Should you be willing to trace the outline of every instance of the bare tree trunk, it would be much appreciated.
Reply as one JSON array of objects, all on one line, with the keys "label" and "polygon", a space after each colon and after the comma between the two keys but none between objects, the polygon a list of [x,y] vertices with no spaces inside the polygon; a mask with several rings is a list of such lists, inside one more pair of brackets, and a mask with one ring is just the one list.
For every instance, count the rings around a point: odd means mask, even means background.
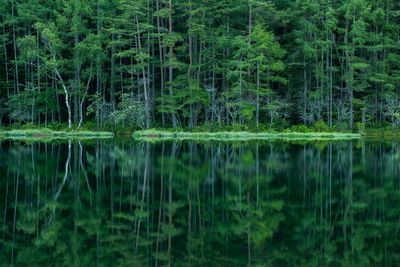
[{"label": "bare tree trunk", "polygon": [[348,49],[348,44],[349,24],[349,20],[350,19],[346,18],[346,26],[344,39],[345,51],[347,70],[349,73],[350,71],[350,81],[346,81],[346,86],[348,91],[348,95],[350,104],[350,111],[349,126],[351,130],[353,127],[353,78],[353,67],[351,66],[350,57]]},{"label": "bare tree trunk", "polygon": [[259,117],[260,101],[260,96],[259,98],[260,91],[259,93],[260,87],[260,70],[259,63],[257,63],[257,86],[256,103],[256,124],[257,130],[259,127]]},{"label": "bare tree trunk", "polygon": [[215,82],[216,78],[215,65],[215,45],[213,42],[213,60],[212,65],[213,63],[212,72],[212,101],[211,106],[212,104],[211,122],[213,123],[215,122],[216,108],[216,89]]},{"label": "bare tree trunk", "polygon": [[[39,95],[40,93],[40,59],[41,58],[37,57],[37,89]],[[32,105],[32,124],[34,123],[35,105],[35,94],[33,94]],[[39,39],[40,41],[39,31],[37,31],[37,37],[36,35],[37,41],[37,49],[39,52]],[[47,106],[47,100],[46,102],[46,108]]]},{"label": "bare tree trunk", "polygon": [[17,49],[16,38],[15,29],[14,10],[14,1],[11,1],[12,7],[12,18],[13,22],[12,26],[13,44],[14,53],[15,67],[15,86],[14,90],[16,88],[18,95],[20,91],[19,86],[19,76],[18,67],[17,60],[18,62],[17,53]]},{"label": "bare tree trunk", "polygon": [[[329,110],[329,119],[330,123],[329,125],[331,129],[333,126],[332,120],[333,104],[333,58],[333,48],[331,43],[330,52],[330,67],[329,71],[330,81],[329,89],[330,91]],[[334,41],[333,39],[334,37],[332,33],[331,35],[331,39],[332,43]]]},{"label": "bare tree trunk", "polygon": [[[144,91],[145,105],[146,115],[145,113],[146,119],[146,127],[147,129],[150,128],[150,118],[149,98],[147,90],[147,86],[146,75],[145,69],[143,64],[144,64],[143,60],[141,60],[143,81]],[[140,37],[139,24],[138,17],[136,14],[136,22],[138,42],[139,53],[142,53],[141,48],[141,41]]]},{"label": "bare tree trunk", "polygon": [[110,87],[110,99],[112,107],[112,111],[115,111],[115,98],[114,94],[115,89],[114,85],[115,79],[115,45],[114,43],[115,39],[115,35],[116,34],[112,33],[112,37],[111,56],[111,68]]},{"label": "bare tree trunk", "polygon": [[[6,84],[7,96],[8,98],[10,94],[9,89],[9,73],[8,64],[7,47],[6,40],[5,33],[6,35],[5,28],[5,24],[4,22],[3,24],[3,39],[4,53],[4,57],[5,61],[4,62],[5,66]],[[3,18],[3,23],[4,21],[5,19],[4,15]]]},{"label": "bare tree trunk", "polygon": [[[151,84],[153,80],[151,76],[150,70],[151,66],[150,61],[151,60],[147,59],[147,79],[144,80],[147,84],[147,88],[148,94],[147,92],[148,101],[147,99],[148,105],[147,112],[148,112],[146,121],[147,127],[148,128],[150,128],[151,118],[151,105],[152,93],[154,93],[154,84],[152,89]],[[151,55],[150,52],[150,46],[151,42],[150,41],[150,31],[148,27],[147,32],[147,54],[153,58],[155,54]],[[147,16],[147,21],[150,25],[152,22],[150,19],[150,0],[147,0],[147,11],[148,9]]]},{"label": "bare tree trunk", "polygon": [[[101,97],[101,72],[100,57],[98,57],[96,63],[96,70],[97,74],[96,75],[96,90],[98,97]],[[100,11],[99,0],[97,0],[96,12],[97,12],[96,31],[97,35],[100,35]],[[95,112],[97,127],[98,129],[100,126],[100,114],[99,105],[96,105],[96,112]]]},{"label": "bare tree trunk", "polygon": [[[191,14],[192,10],[191,1],[189,1],[189,12],[188,27],[189,27],[188,31],[188,35],[189,41],[188,39],[189,59],[189,65],[187,73],[188,80],[190,92],[190,94],[192,94],[191,89],[192,85],[191,84],[191,69],[193,64],[192,47],[191,22],[191,18],[192,18]],[[193,122],[193,105],[194,104],[190,103],[190,112],[189,123],[189,127],[194,127]]]},{"label": "bare tree trunk", "polygon": [[67,88],[61,76],[58,71],[58,69],[55,69],[56,75],[58,78],[64,91],[65,95],[65,102],[67,107],[68,115],[68,120],[69,128],[72,128],[71,114],[71,110],[69,97],[69,93]]},{"label": "bare tree trunk", "polygon": [[[164,76],[163,57],[163,51],[161,39],[160,26],[160,18],[158,14],[157,12],[157,27],[158,39],[159,50],[160,70],[160,88],[161,100],[162,110],[164,110],[164,106],[165,106],[163,97],[164,85]],[[161,112],[162,118],[162,125],[165,126],[165,113],[163,112]],[[159,10],[159,0],[156,1],[156,7],[158,13]]]},{"label": "bare tree trunk", "polygon": [[80,128],[83,120],[83,106],[87,93],[89,89],[90,84],[92,77],[92,64],[90,67],[90,76],[87,82],[86,88],[83,96],[80,102],[79,109],[80,118],[78,126],[78,128]]},{"label": "bare tree trunk", "polygon": [[43,40],[48,48],[49,52],[51,53],[51,57],[53,61],[53,71],[55,75],[55,76],[59,81],[62,87],[65,94],[65,101],[67,108],[68,114],[68,118],[69,128],[72,128],[71,116],[71,112],[70,101],[69,92],[61,75],[59,72],[57,65],[56,53],[52,45],[48,39],[45,39]]},{"label": "bare tree trunk", "polygon": [[239,91],[240,95],[239,99],[240,105],[240,110],[239,121],[241,126],[243,122],[242,121],[243,102],[243,98],[242,85],[243,82],[242,77],[243,76],[242,73],[242,68],[240,65],[239,72]]},{"label": "bare tree trunk", "polygon": [[307,80],[307,69],[306,62],[304,62],[303,80],[304,84],[303,95],[303,114],[303,122],[305,126],[307,123],[307,91],[308,87]]},{"label": "bare tree trunk", "polygon": [[[169,94],[172,99],[174,96],[173,90],[172,87],[173,75],[174,75],[173,71],[172,62],[172,57],[174,52],[174,48],[173,45],[170,45],[169,50],[169,67],[168,65],[169,73]],[[169,0],[169,8],[168,25],[169,25],[168,29],[168,33],[171,34],[172,34],[172,0]],[[172,127],[175,128],[176,128],[177,124],[176,121],[176,117],[175,110],[171,112],[172,122]]]},{"label": "bare tree trunk", "polygon": [[[252,27],[252,21],[253,7],[252,2],[253,1],[249,0],[249,12],[248,29],[248,42],[249,46],[251,45],[251,41]],[[249,66],[247,70],[248,72],[248,76],[250,77],[251,75],[251,71]],[[249,60],[250,56],[250,54],[248,57]]]},{"label": "bare tree trunk", "polygon": [[[78,62],[79,54],[75,49],[74,56],[75,71],[75,75],[74,80],[75,78],[74,85],[73,104],[74,114],[73,119],[74,123],[78,122],[79,110],[79,96],[78,92],[80,92],[81,86],[81,79],[80,74],[81,70],[81,66]],[[78,34],[75,29],[74,32],[74,47],[77,48],[79,42],[79,38]]]},{"label": "bare tree trunk", "polygon": [[[172,63],[173,49],[173,45],[170,45],[169,50],[169,58],[170,56],[169,63],[169,93],[171,98],[173,98],[173,89],[172,85],[173,79],[173,68]],[[169,34],[172,34],[172,0],[169,0]],[[172,120],[172,124],[173,128],[176,128],[177,126],[177,122],[175,110],[171,113]]]}]

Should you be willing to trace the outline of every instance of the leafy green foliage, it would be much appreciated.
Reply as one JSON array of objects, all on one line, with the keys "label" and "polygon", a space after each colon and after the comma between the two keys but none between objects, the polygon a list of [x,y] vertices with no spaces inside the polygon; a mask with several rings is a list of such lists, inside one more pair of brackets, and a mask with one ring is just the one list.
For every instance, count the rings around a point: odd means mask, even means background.
[{"label": "leafy green foliage", "polygon": [[[400,127],[399,113],[400,59],[398,44],[399,23],[397,19],[400,7],[397,1],[352,0],[335,2],[323,1],[261,1],[171,0],[137,1],[117,0],[107,1],[65,0],[55,1],[17,0],[11,1],[1,0],[0,37],[0,119],[2,125],[32,123],[40,126],[71,121],[81,127],[87,122],[96,121],[96,128],[111,129],[133,127],[195,128],[203,124],[235,129],[264,130],[283,130],[291,125],[303,124],[310,128],[324,120],[330,131],[334,129],[360,131],[359,122],[366,128],[384,127],[388,122],[394,131]],[[138,118],[142,106],[145,110],[145,122]],[[136,99],[135,103],[128,103],[126,95]],[[127,108],[131,104],[137,108]]]},{"label": "leafy green foliage", "polygon": [[124,94],[121,101],[118,105],[118,109],[110,115],[118,124],[123,124],[125,123],[137,126],[141,128],[145,128],[145,114],[146,110],[144,106],[142,101],[137,100],[132,94]]}]

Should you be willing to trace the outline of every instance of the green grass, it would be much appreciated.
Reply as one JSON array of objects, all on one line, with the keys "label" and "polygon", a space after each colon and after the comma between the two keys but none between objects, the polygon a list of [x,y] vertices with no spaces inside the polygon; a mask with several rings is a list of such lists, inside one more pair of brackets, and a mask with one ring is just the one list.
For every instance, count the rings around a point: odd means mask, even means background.
[{"label": "green grass", "polygon": [[298,140],[340,140],[357,139],[361,138],[361,134],[345,133],[297,133],[293,132],[283,133],[265,132],[261,133],[239,132],[218,132],[214,133],[206,132],[173,132],[153,130],[146,130],[144,131],[138,131],[133,134],[135,139],[148,140],[196,140],[205,141],[209,140],[222,141],[235,141],[258,140],[283,139]]},{"label": "green grass", "polygon": [[390,138],[399,139],[400,137],[400,131],[398,130],[387,129],[383,128],[384,129],[367,129],[362,135],[369,138]]},{"label": "green grass", "polygon": [[[305,140],[309,141],[314,140],[342,140],[361,139],[361,134],[326,132],[311,132],[307,133],[293,132],[263,132],[259,133],[245,132],[190,132],[180,131],[158,130],[151,129],[151,130],[138,131],[133,134],[133,138],[140,140],[147,140],[151,141],[164,140],[170,140],[219,141],[239,141],[262,140],[271,140],[275,139],[286,140]],[[66,130],[58,131],[45,128],[39,128],[37,129],[22,129],[0,130],[0,138],[5,139],[19,139],[42,140],[65,139],[88,139],[109,138],[113,138],[115,134],[111,132],[80,130]]]},{"label": "green grass", "polygon": [[41,138],[55,138],[59,139],[66,138],[78,138],[82,139],[97,138],[110,138],[114,137],[114,133],[110,132],[105,132],[83,131],[85,130],[79,131],[56,131],[44,128],[39,129],[23,129],[13,130],[5,131],[7,130],[0,131],[0,136],[7,139],[30,138],[40,139]]}]

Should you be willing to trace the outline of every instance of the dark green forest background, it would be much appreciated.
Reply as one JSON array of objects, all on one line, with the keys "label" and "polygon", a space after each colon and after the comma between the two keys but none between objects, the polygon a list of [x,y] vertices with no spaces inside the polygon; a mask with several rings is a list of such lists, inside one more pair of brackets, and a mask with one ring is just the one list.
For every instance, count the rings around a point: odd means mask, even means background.
[{"label": "dark green forest background", "polygon": [[400,1],[390,0],[202,0],[0,0],[0,121],[2,126],[27,124],[45,126],[102,128],[111,127],[147,128],[154,127],[193,128],[203,124],[210,128],[231,127],[236,130],[245,127],[264,130],[282,129],[295,125],[313,125],[317,123],[328,128],[358,130],[367,127],[396,127],[400,126],[399,85],[400,56],[399,51]]}]

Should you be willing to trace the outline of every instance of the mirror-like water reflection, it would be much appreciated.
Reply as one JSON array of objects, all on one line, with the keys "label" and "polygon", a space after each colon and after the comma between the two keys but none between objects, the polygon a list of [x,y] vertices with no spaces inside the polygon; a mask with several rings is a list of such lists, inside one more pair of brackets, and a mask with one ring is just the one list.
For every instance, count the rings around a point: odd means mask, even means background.
[{"label": "mirror-like water reflection", "polygon": [[400,166],[399,162],[400,148],[399,143],[345,142],[328,142],[313,144],[292,144],[281,142],[257,142],[246,144],[171,142],[153,144],[149,143],[101,141],[86,144],[76,141],[60,143],[39,143],[29,144],[13,141],[1,143],[0,150],[0,263],[7,265],[33,266],[37,265],[96,266],[126,265],[135,266],[243,266],[247,265],[288,266],[341,266],[396,265],[400,263]]}]

